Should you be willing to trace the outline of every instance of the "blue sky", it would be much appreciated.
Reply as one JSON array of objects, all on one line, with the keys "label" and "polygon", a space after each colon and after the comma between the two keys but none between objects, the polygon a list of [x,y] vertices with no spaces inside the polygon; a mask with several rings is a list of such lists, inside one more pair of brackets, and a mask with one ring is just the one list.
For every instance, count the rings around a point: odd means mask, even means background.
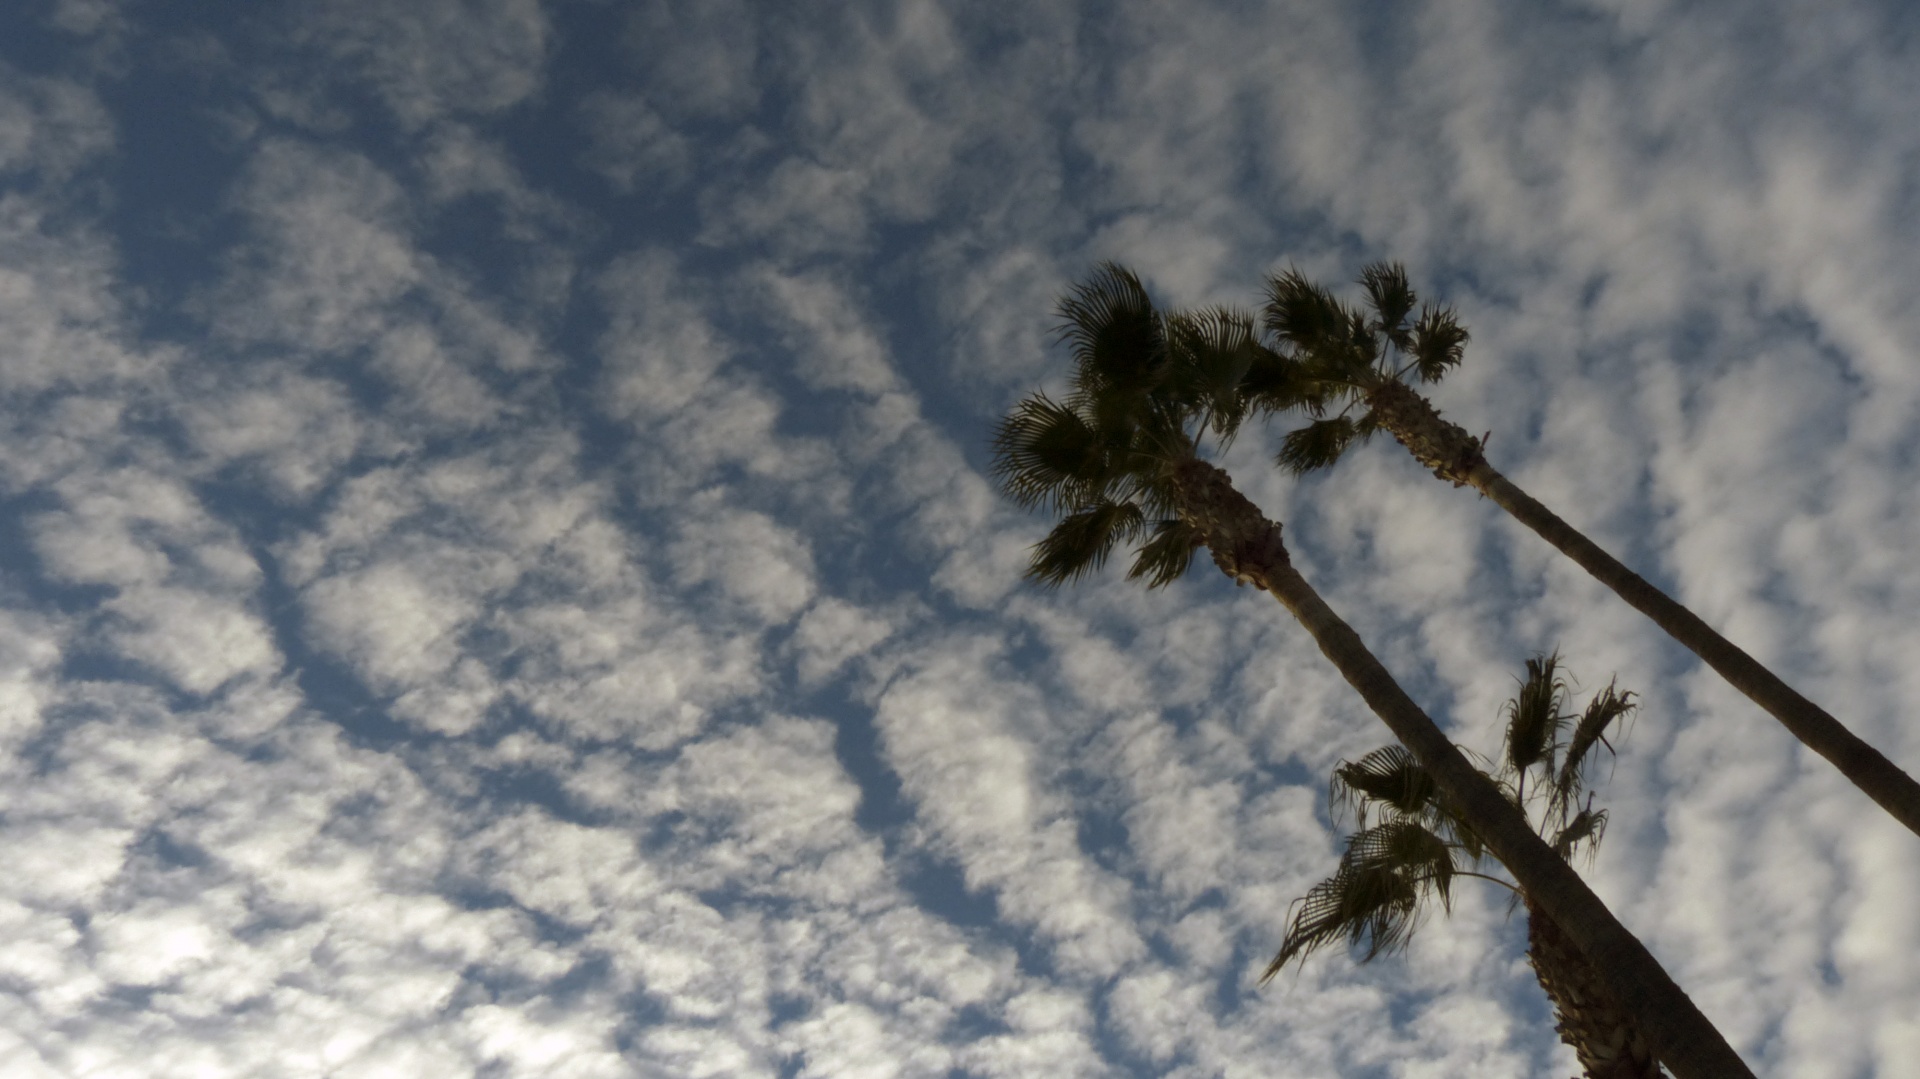
[{"label": "blue sky", "polygon": [[[0,914],[0,1070],[9,1076],[1546,1076],[1572,1073],[1498,891],[1469,892],[1402,955],[1361,967],[1336,950],[1259,989],[1291,901],[1334,866],[1326,774],[1387,737],[1281,609],[1205,571],[1151,595],[1111,575],[1056,593],[1021,584],[1026,549],[1046,526],[998,498],[986,470],[993,420],[1065,369],[1049,335],[1055,298],[1103,258],[1133,265],[1167,304],[1255,303],[1263,274],[1290,265],[1335,284],[1388,257],[1472,329],[1466,362],[1433,395],[1508,474],[1760,657],[1910,771],[1920,767],[1920,563],[1913,481],[1919,439],[1920,13],[1901,3],[819,4],[310,0],[273,4],[29,0],[0,8]],[[1300,483],[1270,466],[1277,430],[1246,434],[1222,461],[1287,534],[1301,568],[1461,743],[1489,750],[1522,659],[1558,647],[1589,690],[1616,676],[1644,702],[1604,791],[1613,822],[1589,879],[1762,1076],[1893,1078],[1920,1053],[1920,846],[1828,768],[1534,537],[1382,443]]]}]

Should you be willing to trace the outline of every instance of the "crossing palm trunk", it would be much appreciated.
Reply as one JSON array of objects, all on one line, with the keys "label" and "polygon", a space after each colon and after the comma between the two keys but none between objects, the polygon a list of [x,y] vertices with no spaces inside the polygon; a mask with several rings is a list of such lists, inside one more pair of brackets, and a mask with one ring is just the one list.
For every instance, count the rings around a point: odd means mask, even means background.
[{"label": "crossing palm trunk", "polygon": [[1646,1038],[1628,1012],[1614,998],[1599,975],[1557,924],[1529,900],[1527,904],[1529,935],[1528,957],[1556,1014],[1556,1029],[1563,1041],[1574,1049],[1587,1079],[1661,1079],[1664,1075]]},{"label": "crossing palm trunk", "polygon": [[1636,574],[1486,463],[1480,441],[1446,420],[1425,399],[1398,380],[1385,380],[1371,391],[1367,401],[1376,420],[1439,478],[1476,489],[1619,595],[1781,723],[1805,745],[1828,760],[1855,785],[1916,835],[1920,835],[1920,785],[1905,771],[1658,588]]},{"label": "crossing palm trunk", "polygon": [[1462,819],[1479,834],[1524,890],[1566,933],[1616,999],[1625,1002],[1658,1056],[1679,1079],[1728,1079],[1752,1075],[1725,1040],[1638,940],[1611,913],[1571,868],[1531,829],[1518,809],[1500,795],[1490,780],[1469,764],[1435,723],[1405,693],[1354,632],[1327,605],[1291,564],[1279,528],[1234,488],[1225,472],[1198,459],[1189,459],[1175,466],[1172,482],[1178,512],[1210,550],[1217,566],[1231,579],[1269,591],[1302,623],[1328,658],[1457,805]]}]

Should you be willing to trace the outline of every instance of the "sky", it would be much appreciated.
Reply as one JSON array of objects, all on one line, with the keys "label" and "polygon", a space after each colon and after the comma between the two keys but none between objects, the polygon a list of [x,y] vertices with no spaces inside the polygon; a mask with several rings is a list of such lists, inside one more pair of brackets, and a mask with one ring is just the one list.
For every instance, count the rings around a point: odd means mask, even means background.
[{"label": "sky", "polygon": [[[1920,514],[1912,495],[1920,438],[1920,8],[1894,0],[1295,2],[376,0],[25,0],[0,6],[0,1046],[10,1077],[1314,1077],[1515,1079],[1573,1074],[1501,891],[1467,889],[1400,954],[1362,966],[1336,947],[1260,987],[1293,899],[1333,870],[1343,833],[1328,816],[1327,773],[1389,738],[1278,605],[1201,565],[1151,594],[1112,573],[1054,592],[1021,581],[1027,549],[1047,528],[995,492],[991,425],[1024,395],[1064,377],[1053,304],[1104,259],[1135,267],[1164,305],[1257,305],[1264,274],[1293,267],[1343,290],[1371,260],[1400,259],[1425,298],[1456,306],[1474,338],[1434,403],[1489,444],[1491,463],[1717,626],[1909,771],[1920,770]],[[1612,825],[1587,877],[1762,1077],[1895,1079],[1920,1052],[1920,841],[1544,543],[1379,439],[1305,481],[1273,468],[1282,423],[1247,431],[1219,460],[1286,533],[1296,563],[1459,743],[1489,753],[1523,659],[1558,648],[1587,693],[1616,677],[1643,705],[1602,779]]]}]

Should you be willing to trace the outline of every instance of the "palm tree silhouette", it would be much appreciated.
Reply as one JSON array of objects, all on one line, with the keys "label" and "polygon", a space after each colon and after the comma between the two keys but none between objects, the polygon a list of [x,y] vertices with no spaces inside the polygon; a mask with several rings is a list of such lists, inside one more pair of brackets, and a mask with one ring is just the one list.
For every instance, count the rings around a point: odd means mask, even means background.
[{"label": "palm tree silhouette", "polygon": [[[1262,982],[1324,946],[1345,941],[1362,962],[1404,948],[1433,901],[1450,910],[1452,885],[1457,877],[1480,878],[1510,890],[1528,913],[1528,956],[1558,1020],[1556,1030],[1575,1051],[1588,1079],[1654,1079],[1664,1074],[1643,1031],[1557,924],[1532,901],[1525,888],[1485,873],[1488,849],[1416,760],[1403,747],[1393,744],[1336,766],[1330,786],[1334,815],[1351,808],[1359,830],[1349,836],[1337,871],[1294,903],[1281,948],[1262,976]],[[1536,831],[1563,860],[1591,854],[1604,834],[1608,812],[1594,809],[1585,776],[1599,748],[1613,749],[1606,733],[1637,706],[1611,683],[1577,716],[1569,712],[1570,688],[1556,654],[1528,659],[1518,694],[1506,705],[1506,737],[1494,781],[1513,804],[1532,817]]]},{"label": "palm tree silhouette", "polygon": [[1202,545],[1227,577],[1272,593],[1308,631],[1320,648],[1419,763],[1460,815],[1593,965],[1615,999],[1626,1001],[1654,1049],[1680,1079],[1752,1075],[1710,1022],[1485,775],[1473,767],[1291,565],[1280,529],[1234,488],[1226,473],[1198,456],[1205,439],[1230,440],[1248,411],[1242,385],[1251,370],[1276,358],[1258,343],[1251,316],[1223,308],[1168,314],[1158,311],[1135,274],[1108,263],[1063,299],[1058,307],[1075,366],[1064,401],[1034,392],[1002,419],[994,437],[995,474],[1005,492],[1022,506],[1053,512],[1057,522],[1033,550],[1028,576],[1046,584],[1061,585],[1099,568],[1122,542],[1136,549],[1129,576],[1160,587],[1178,578]]},{"label": "palm tree silhouette", "polygon": [[1920,783],[1683,606],[1614,558],[1493,468],[1483,456],[1484,442],[1447,420],[1405,381],[1409,375],[1434,383],[1460,362],[1468,336],[1452,309],[1426,305],[1414,316],[1417,299],[1399,263],[1369,265],[1358,279],[1367,296],[1365,310],[1350,306],[1293,270],[1269,278],[1264,323],[1276,345],[1251,366],[1245,388],[1249,408],[1257,413],[1302,409],[1312,421],[1286,435],[1276,461],[1297,475],[1334,464],[1351,445],[1385,429],[1440,479],[1478,490],[1618,594],[1771,715],[1910,830],[1920,835]]}]

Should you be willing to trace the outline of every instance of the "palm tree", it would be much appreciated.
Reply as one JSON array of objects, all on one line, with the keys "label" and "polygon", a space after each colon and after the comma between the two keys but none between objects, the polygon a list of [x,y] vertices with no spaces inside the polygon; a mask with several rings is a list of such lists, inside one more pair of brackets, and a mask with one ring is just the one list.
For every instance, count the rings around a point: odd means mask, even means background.
[{"label": "palm tree", "polygon": [[1060,585],[1097,569],[1123,541],[1136,549],[1130,576],[1160,587],[1178,578],[1202,545],[1227,577],[1269,592],[1306,628],[1323,652],[1432,778],[1437,789],[1594,967],[1615,999],[1626,1001],[1658,1055],[1680,1079],[1751,1075],[1723,1038],[1644,948],[1528,824],[1523,815],[1451,743],[1290,563],[1280,528],[1234,488],[1227,473],[1199,457],[1205,439],[1231,439],[1247,410],[1240,386],[1254,365],[1273,360],[1257,342],[1251,316],[1222,308],[1167,315],[1157,310],[1135,274],[1109,263],[1060,301],[1061,329],[1075,360],[1069,391],[1062,401],[1035,392],[1003,418],[994,437],[995,473],[1004,491],[1022,506],[1050,510],[1057,523],[1034,548],[1028,576],[1047,584]]},{"label": "palm tree", "polygon": [[1264,324],[1277,346],[1250,367],[1245,392],[1252,411],[1304,410],[1312,421],[1285,436],[1276,460],[1295,475],[1332,465],[1353,444],[1385,429],[1438,478],[1476,489],[1602,582],[1783,724],[1801,742],[1833,763],[1846,777],[1909,829],[1920,835],[1920,783],[1683,606],[1624,565],[1494,469],[1482,456],[1486,441],[1449,422],[1406,382],[1409,375],[1434,383],[1460,362],[1468,335],[1451,309],[1424,305],[1414,318],[1417,299],[1400,264],[1368,265],[1359,281],[1367,295],[1365,310],[1349,306],[1293,270],[1269,278]]},{"label": "palm tree", "polygon": [[[1508,889],[1528,914],[1528,956],[1557,1017],[1556,1032],[1574,1049],[1588,1079],[1655,1079],[1663,1074],[1645,1034],[1566,935],[1521,887],[1484,872],[1488,849],[1422,767],[1403,747],[1393,744],[1336,767],[1331,784],[1333,812],[1352,808],[1359,830],[1349,837],[1337,871],[1294,903],[1281,949],[1262,976],[1262,982],[1325,945],[1346,941],[1363,962],[1404,947],[1434,899],[1449,909],[1453,881],[1459,877],[1479,878]],[[1635,708],[1631,696],[1610,684],[1577,717],[1567,711],[1571,692],[1555,654],[1528,660],[1519,692],[1506,706],[1507,730],[1495,783],[1523,813],[1537,814],[1536,831],[1563,860],[1591,854],[1604,834],[1608,812],[1594,809],[1585,776],[1598,748],[1612,749],[1606,732]]]}]

